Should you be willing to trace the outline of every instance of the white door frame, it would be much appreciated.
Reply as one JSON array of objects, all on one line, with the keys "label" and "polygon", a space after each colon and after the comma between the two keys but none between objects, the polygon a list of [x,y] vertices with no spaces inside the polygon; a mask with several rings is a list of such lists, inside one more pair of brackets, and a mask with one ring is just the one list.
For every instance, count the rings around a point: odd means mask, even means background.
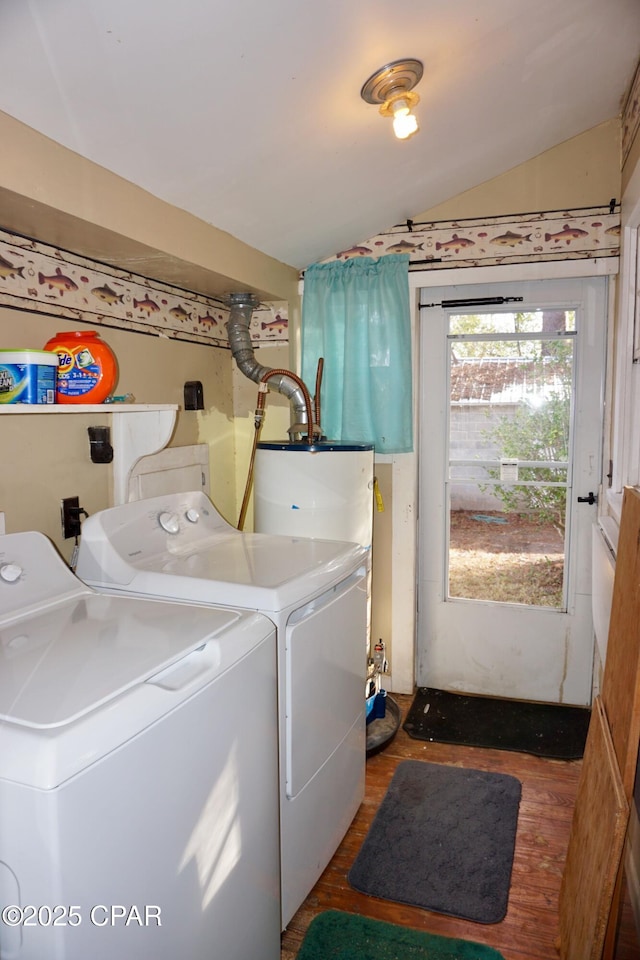
[{"label": "white door frame", "polygon": [[[418,684],[438,688],[514,698],[585,705],[591,702],[593,639],[591,600],[591,528],[597,514],[595,506],[575,505],[575,497],[598,491],[601,478],[602,398],[605,352],[606,284],[602,279],[563,279],[535,281],[456,287],[453,298],[525,295],[524,308],[577,309],[576,366],[574,415],[576,427],[568,483],[567,529],[570,533],[566,582],[568,601],[567,610],[446,597],[446,534],[448,507],[446,502],[448,398],[447,357],[448,312],[436,307],[425,310],[420,321],[424,347],[421,368],[424,375],[422,395],[420,511]],[[446,295],[441,290],[435,298],[438,302]],[[425,300],[432,301],[428,291]]]},{"label": "white door frame", "polygon": [[[391,675],[385,683],[390,691],[400,693],[413,693],[415,687],[416,667],[416,604],[418,455],[417,444],[413,452],[404,454],[377,456],[375,461],[390,463],[392,467],[392,572],[391,593],[392,619],[390,645]],[[413,334],[415,435],[417,438],[417,416],[419,392],[417,339],[419,290],[423,288],[478,283],[499,283],[512,280],[552,279],[559,277],[580,277],[611,276],[618,273],[619,261],[617,257],[600,258],[468,268],[456,268],[409,272]]]}]

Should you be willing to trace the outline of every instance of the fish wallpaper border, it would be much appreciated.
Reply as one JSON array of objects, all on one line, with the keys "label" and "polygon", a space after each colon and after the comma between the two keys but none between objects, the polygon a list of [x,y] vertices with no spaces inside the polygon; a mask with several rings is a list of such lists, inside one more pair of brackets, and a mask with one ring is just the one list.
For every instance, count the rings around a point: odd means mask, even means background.
[{"label": "fish wallpaper border", "polygon": [[415,222],[410,220],[327,258],[321,262],[330,262],[365,256],[376,257],[397,253],[409,253],[409,270],[438,270],[457,267],[475,267],[517,263],[619,256],[621,221],[619,205],[610,203],[606,206],[471,219]]},{"label": "fish wallpaper border", "polygon": [[[120,270],[40,242],[0,230],[0,305],[54,316],[65,320],[116,328],[229,349],[226,327],[229,309],[222,301]],[[286,302],[262,303],[253,313],[250,326],[251,340],[257,347],[288,342],[288,307]]]}]

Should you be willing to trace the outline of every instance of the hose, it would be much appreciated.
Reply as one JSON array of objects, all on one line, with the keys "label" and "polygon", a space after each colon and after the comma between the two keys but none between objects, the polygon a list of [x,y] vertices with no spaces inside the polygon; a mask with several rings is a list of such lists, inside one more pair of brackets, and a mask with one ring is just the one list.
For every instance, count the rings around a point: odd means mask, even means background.
[{"label": "hose", "polygon": [[265,402],[267,388],[265,384],[261,384],[258,395],[254,419],[254,432],[253,441],[246,483],[237,527],[238,531],[243,529],[249,502],[253,480],[255,459],[258,440],[261,429],[264,416]]},{"label": "hose", "polygon": [[320,357],[318,360],[316,379],[314,403],[315,403],[315,422],[319,427],[321,423],[321,415],[320,411],[321,403],[320,395],[324,363],[324,358]]},{"label": "hose", "polygon": [[255,426],[253,442],[247,479],[238,522],[237,529],[241,531],[243,530],[249,503],[253,479],[254,468],[254,464],[260,427]]}]

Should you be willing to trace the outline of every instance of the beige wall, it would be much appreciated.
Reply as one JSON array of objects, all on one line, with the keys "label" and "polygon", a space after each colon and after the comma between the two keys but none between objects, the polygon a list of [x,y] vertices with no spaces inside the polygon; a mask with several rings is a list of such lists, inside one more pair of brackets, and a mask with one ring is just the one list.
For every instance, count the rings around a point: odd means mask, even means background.
[{"label": "beige wall", "polygon": [[[72,543],[62,541],[60,532],[59,501],[64,497],[76,495],[90,514],[111,504],[111,466],[92,463],[90,459],[87,426],[109,424],[109,408],[105,407],[105,415],[59,414],[0,415],[0,510],[5,511],[7,533],[36,528],[51,537],[65,557],[69,558]],[[207,442],[210,446],[212,496],[221,511],[231,521],[236,511],[235,468],[235,425],[232,400],[232,359],[228,350],[143,335],[101,327],[100,335],[115,352],[120,367],[116,393],[132,393],[138,403],[183,404],[183,385],[186,380],[202,380],[205,410],[200,412],[180,411],[171,445]],[[60,330],[74,329],[74,323],[0,307],[0,344],[3,349],[42,349],[48,338]]]},{"label": "beige wall", "polygon": [[392,579],[392,543],[393,529],[392,520],[393,466],[388,463],[376,463],[375,474],[384,509],[379,510],[375,501],[373,511],[372,570],[371,636],[373,644],[380,639],[385,642],[387,657],[391,659],[392,613],[391,595],[388,587]]},{"label": "beige wall", "polygon": [[295,300],[298,271],[269,257],[220,230],[156,198],[150,194],[41,135],[12,118],[0,112],[0,227],[150,277],[205,294],[218,295],[240,290],[252,290],[265,300]]},{"label": "beige wall", "polygon": [[[99,327],[100,336],[113,350],[118,360],[119,376],[115,393],[132,393],[137,403],[183,404],[183,384],[190,379],[202,381],[205,409],[197,412],[179,410],[170,446],[207,442],[210,451],[211,495],[214,503],[229,522],[236,524],[245,484],[253,438],[257,385],[239,373],[229,350]],[[36,528],[51,538],[68,560],[73,544],[63,541],[60,534],[59,500],[76,495],[90,514],[111,504],[111,467],[90,462],[87,427],[110,423],[109,407],[103,415],[34,413],[26,415],[0,414],[0,454],[3,466],[0,484],[0,511],[5,512],[7,533]],[[42,349],[48,338],[60,330],[74,329],[72,322],[0,307],[0,349]],[[289,421],[289,403],[280,394],[269,393],[261,440],[286,438]],[[288,364],[287,344],[256,350],[256,359],[265,366],[278,367]],[[245,529],[252,529],[250,513]]]},{"label": "beige wall", "polygon": [[502,174],[413,217],[416,223],[425,220],[447,220],[567,209],[608,204],[613,197],[619,202],[621,195],[620,164],[620,121],[616,119],[603,123],[579,136],[573,138]]}]

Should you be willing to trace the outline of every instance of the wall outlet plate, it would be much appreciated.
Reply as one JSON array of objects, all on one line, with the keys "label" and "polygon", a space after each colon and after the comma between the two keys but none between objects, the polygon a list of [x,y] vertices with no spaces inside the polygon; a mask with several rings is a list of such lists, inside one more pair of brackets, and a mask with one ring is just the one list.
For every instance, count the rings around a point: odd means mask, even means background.
[{"label": "wall outlet plate", "polygon": [[203,391],[202,381],[187,381],[184,385],[184,410],[204,410]]},{"label": "wall outlet plate", "polygon": [[64,498],[61,502],[61,518],[62,534],[65,539],[79,537],[81,533],[81,527],[79,497]]}]

